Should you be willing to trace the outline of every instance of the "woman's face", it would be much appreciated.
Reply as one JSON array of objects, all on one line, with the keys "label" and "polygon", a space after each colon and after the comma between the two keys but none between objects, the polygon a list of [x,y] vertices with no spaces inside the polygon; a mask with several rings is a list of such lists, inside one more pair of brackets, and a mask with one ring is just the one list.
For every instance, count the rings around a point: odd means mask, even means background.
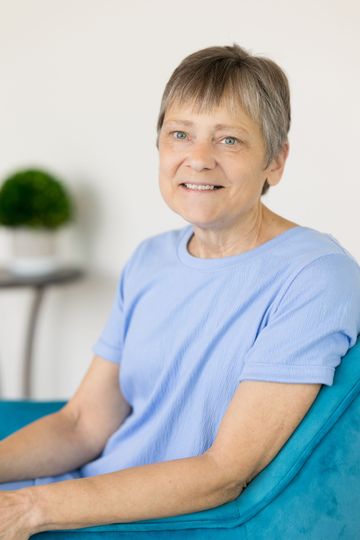
[{"label": "woman's face", "polygon": [[[224,106],[220,106],[207,113],[199,113],[192,109],[190,104],[174,105],[166,111],[162,128],[159,134],[159,184],[161,193],[168,206],[190,223],[200,227],[217,230],[224,230],[238,227],[252,211],[258,207],[264,182],[267,178],[270,185],[274,185],[280,180],[287,155],[287,148],[265,169],[265,149],[260,127],[240,107],[235,116]],[[183,183],[223,186],[219,189],[197,190],[185,187]]]}]

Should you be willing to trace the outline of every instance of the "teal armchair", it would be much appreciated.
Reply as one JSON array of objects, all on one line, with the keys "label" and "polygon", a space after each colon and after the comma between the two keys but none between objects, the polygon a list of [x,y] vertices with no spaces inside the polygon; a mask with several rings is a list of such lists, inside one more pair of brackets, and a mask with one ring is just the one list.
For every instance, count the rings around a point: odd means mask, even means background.
[{"label": "teal armchair", "polygon": [[[306,416],[275,458],[253,480],[236,500],[209,510],[165,518],[93,527],[67,531],[54,531],[34,535],[32,539],[45,540],[140,540],[150,539],[229,540],[324,540],[355,540],[360,537],[360,339],[343,358],[340,366],[336,368],[333,386],[323,386]],[[64,402],[2,401],[0,405],[0,439],[33,420],[60,408]]]}]

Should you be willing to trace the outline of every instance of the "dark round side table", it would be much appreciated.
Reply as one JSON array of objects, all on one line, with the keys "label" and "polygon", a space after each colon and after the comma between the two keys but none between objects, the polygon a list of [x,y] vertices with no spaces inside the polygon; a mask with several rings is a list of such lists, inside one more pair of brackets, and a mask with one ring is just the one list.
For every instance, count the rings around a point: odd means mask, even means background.
[{"label": "dark round side table", "polygon": [[84,277],[85,273],[82,269],[66,266],[45,274],[29,276],[19,275],[4,267],[0,267],[0,288],[14,288],[25,287],[32,288],[35,294],[31,306],[26,334],[23,364],[22,391],[23,397],[27,399],[31,397],[31,381],[33,362],[33,348],[34,338],[39,310],[46,288],[51,285],[58,285],[70,283]]}]

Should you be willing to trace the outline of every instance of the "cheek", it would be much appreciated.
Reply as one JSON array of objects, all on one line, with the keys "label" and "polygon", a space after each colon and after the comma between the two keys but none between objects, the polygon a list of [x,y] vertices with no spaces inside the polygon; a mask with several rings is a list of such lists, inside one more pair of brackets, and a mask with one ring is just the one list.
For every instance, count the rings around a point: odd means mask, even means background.
[{"label": "cheek", "polygon": [[176,155],[173,153],[166,152],[162,152],[159,157],[159,168],[161,172],[170,174],[176,170],[181,162],[178,155]]},{"label": "cheek", "polygon": [[159,173],[158,178],[161,191],[165,194],[171,191],[174,184],[174,179],[176,176],[177,169],[174,165],[173,160],[166,158],[162,158],[159,162]]},{"label": "cheek", "polygon": [[250,184],[252,185],[257,183],[257,180],[261,177],[259,169],[256,163],[253,163],[245,160],[239,159],[230,159],[223,163],[224,169],[229,177],[236,183],[240,183],[245,185]]}]

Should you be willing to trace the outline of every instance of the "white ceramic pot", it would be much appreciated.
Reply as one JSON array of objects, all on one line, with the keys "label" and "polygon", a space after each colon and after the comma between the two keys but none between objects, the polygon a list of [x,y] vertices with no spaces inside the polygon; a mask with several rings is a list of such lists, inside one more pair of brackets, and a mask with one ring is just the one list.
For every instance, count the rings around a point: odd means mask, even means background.
[{"label": "white ceramic pot", "polygon": [[58,261],[56,255],[56,232],[44,229],[39,230],[28,228],[14,228],[11,232],[12,236],[11,241],[12,256],[11,263],[11,270],[18,274],[25,275],[37,275],[47,273],[58,269]]}]

